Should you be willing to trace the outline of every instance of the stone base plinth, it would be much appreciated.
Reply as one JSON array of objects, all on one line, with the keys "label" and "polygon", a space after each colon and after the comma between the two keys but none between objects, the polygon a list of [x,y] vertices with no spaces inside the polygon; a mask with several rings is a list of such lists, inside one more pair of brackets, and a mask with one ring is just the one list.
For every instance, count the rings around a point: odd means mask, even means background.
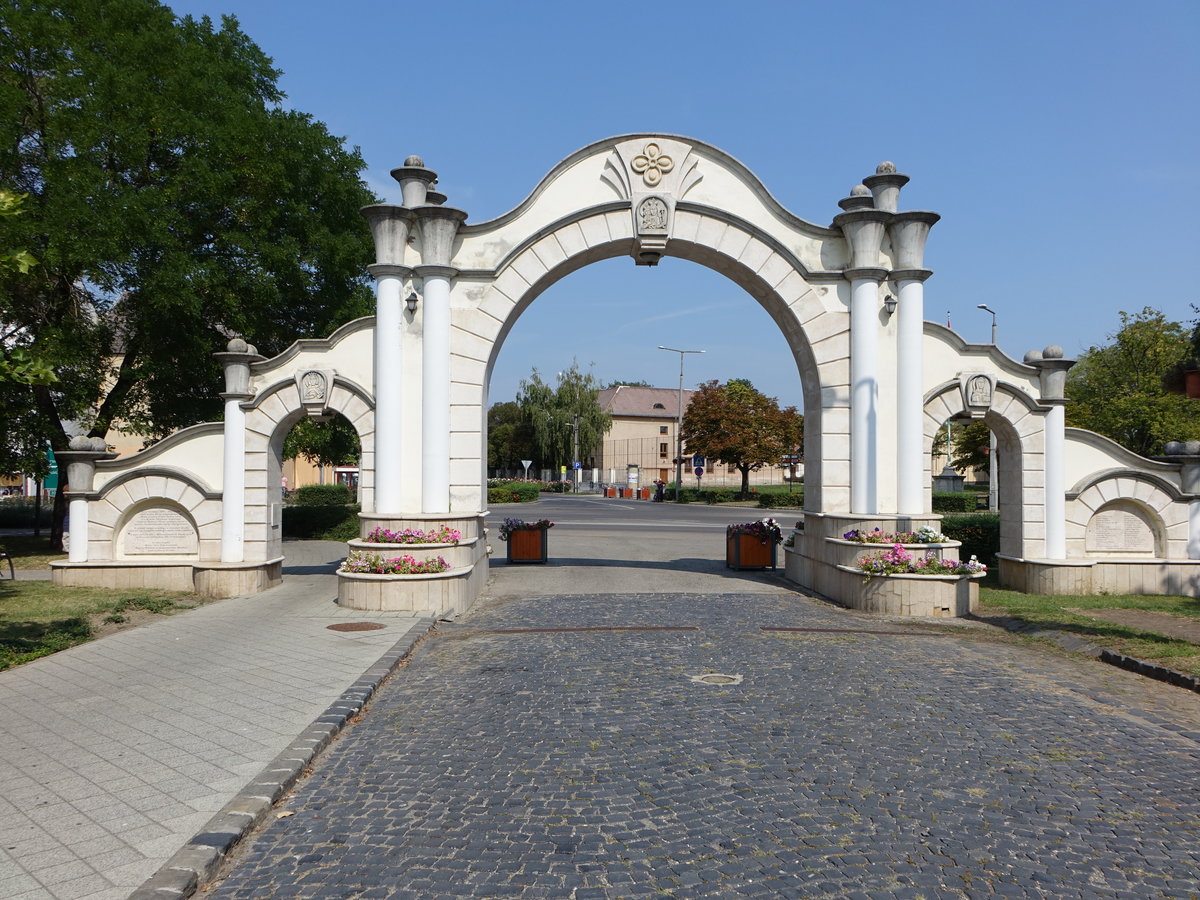
[{"label": "stone base plinth", "polygon": [[396,611],[431,614],[441,616],[469,608],[482,589],[482,582],[486,580],[487,565],[485,560],[478,564],[429,575],[399,575],[365,574],[338,572],[338,604],[345,607],[369,611]]},{"label": "stone base plinth", "polygon": [[949,617],[965,616],[978,610],[978,582],[983,575],[930,575],[896,574],[867,578],[861,570],[839,565],[838,570],[848,579],[843,588],[843,594],[838,601],[851,608],[869,612],[898,616]]},{"label": "stone base plinth", "polygon": [[203,562],[192,560],[160,560],[152,561],[110,560],[75,563],[60,561],[51,563],[52,583],[65,586],[111,588],[115,589],[144,588],[195,592],[203,597],[224,598],[262,592],[281,583],[283,557],[265,561],[235,563]]},{"label": "stone base plinth", "polygon": [[[385,611],[425,612],[439,616],[466,612],[478,598],[487,579],[489,560],[484,513],[360,513],[360,539],[348,542],[348,549],[380,554],[389,557],[408,555],[420,560],[442,556],[452,567],[445,572],[429,575],[381,575],[338,572],[338,604],[349,608]],[[463,536],[458,544],[381,544],[362,540],[378,527],[394,531],[412,529],[426,532],[443,527],[458,530]]]},{"label": "stone base plinth", "polygon": [[1028,593],[1052,595],[1082,595],[1104,593],[1121,595],[1132,594],[1200,596],[1200,560],[1094,558],[1062,560],[1028,559],[998,555],[1001,586]]}]

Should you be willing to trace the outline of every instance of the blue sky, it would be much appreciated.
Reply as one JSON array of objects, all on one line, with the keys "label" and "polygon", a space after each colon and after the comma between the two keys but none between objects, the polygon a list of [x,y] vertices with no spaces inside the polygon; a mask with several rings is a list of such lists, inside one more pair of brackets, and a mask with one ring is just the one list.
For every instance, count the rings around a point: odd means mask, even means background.
[{"label": "blue sky", "polygon": [[[1000,347],[1014,357],[1055,342],[1073,356],[1116,331],[1119,311],[1154,306],[1176,320],[1192,321],[1200,227],[1193,188],[1199,167],[1200,5],[1196,0],[955,2],[620,3],[400,3],[371,0],[193,0],[169,4],[179,15],[232,15],[281,70],[288,104],[321,120],[365,155],[368,182],[386,201],[400,202],[388,171],[416,152],[439,174],[439,188],[476,223],[515,207],[559,160],[598,138],[641,131],[681,134],[711,143],[743,161],[795,215],[826,226],[839,211],[836,202],[886,158],[911,177],[900,207],[941,213],[927,246],[926,316],[952,325],[969,341],[987,342],[992,320],[977,303],[998,311]],[[714,271],[669,258],[651,270],[621,259],[593,265],[560,281],[535,302],[509,335],[493,377],[491,400],[510,399],[533,365],[550,377],[576,359],[603,381],[639,379],[670,388],[678,384],[678,355],[654,349],[659,344],[708,352],[687,358],[686,383],[743,376],[784,403],[801,405],[798,376],[782,336],[754,300]]]}]

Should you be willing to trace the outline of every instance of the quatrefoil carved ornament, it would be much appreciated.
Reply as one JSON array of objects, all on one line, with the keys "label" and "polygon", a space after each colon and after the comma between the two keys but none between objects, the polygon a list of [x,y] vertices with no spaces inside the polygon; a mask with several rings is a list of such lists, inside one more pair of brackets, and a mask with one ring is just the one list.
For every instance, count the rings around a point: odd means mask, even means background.
[{"label": "quatrefoil carved ornament", "polygon": [[634,172],[641,175],[647,187],[654,187],[659,184],[663,175],[671,171],[675,164],[671,157],[661,152],[660,148],[655,142],[651,142],[646,145],[641,154],[634,157],[630,164]]}]

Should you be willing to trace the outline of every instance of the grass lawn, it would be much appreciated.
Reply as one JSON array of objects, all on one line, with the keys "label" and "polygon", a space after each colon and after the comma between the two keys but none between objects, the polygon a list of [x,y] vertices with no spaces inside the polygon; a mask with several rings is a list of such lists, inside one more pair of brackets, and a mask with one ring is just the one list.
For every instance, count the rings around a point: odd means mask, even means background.
[{"label": "grass lawn", "polygon": [[48,534],[37,537],[30,535],[12,535],[0,536],[0,545],[11,557],[16,569],[33,569],[46,568],[51,560],[66,560],[67,553],[51,552]]},{"label": "grass lawn", "polygon": [[1200,599],[1177,596],[1120,595],[1032,595],[992,587],[980,586],[981,615],[1006,615],[1027,622],[1075,634],[1095,644],[1129,656],[1148,661],[1188,674],[1200,675],[1200,645],[1130,626],[1105,622],[1081,614],[1075,610],[1121,609],[1165,613],[1200,622]]},{"label": "grass lawn", "polygon": [[206,601],[191,593],[143,589],[115,590],[61,587],[42,581],[17,582],[6,580],[0,582],[0,671],[8,668],[147,621],[156,616],[194,608]]}]

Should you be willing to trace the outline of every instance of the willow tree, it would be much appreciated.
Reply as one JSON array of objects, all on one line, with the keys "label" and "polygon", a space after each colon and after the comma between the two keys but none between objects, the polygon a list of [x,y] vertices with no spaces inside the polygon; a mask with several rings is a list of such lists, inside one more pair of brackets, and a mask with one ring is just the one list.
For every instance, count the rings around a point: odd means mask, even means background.
[{"label": "willow tree", "polygon": [[532,437],[542,465],[554,467],[578,461],[582,458],[594,454],[611,425],[612,416],[598,404],[600,384],[591,373],[581,373],[576,361],[569,370],[558,373],[553,386],[544,381],[535,367],[529,379],[521,381],[516,401],[523,417],[532,431]]}]

